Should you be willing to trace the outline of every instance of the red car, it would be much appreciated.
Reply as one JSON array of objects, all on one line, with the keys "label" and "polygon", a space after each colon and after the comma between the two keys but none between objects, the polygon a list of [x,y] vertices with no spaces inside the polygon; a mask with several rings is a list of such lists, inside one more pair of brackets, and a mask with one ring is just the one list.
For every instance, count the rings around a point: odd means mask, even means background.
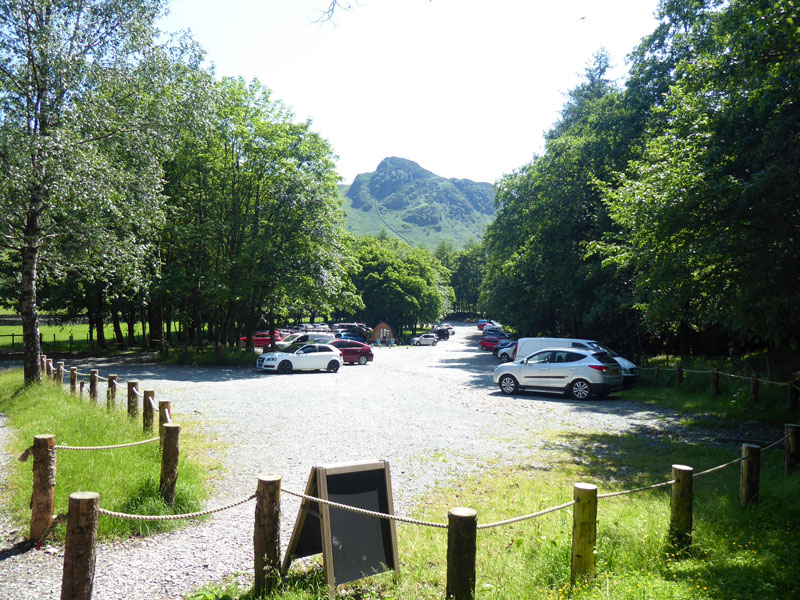
[{"label": "red car", "polygon": [[480,342],[480,346],[482,350],[493,350],[501,338],[497,336],[489,335],[483,336]]},{"label": "red car", "polygon": [[[253,333],[253,343],[254,347],[266,347],[270,345],[270,335],[269,331],[263,331]],[[275,341],[278,342],[283,340],[283,336],[281,332],[276,330],[275,333]],[[241,337],[241,343],[246,344],[248,338],[245,336]]]},{"label": "red car", "polygon": [[352,364],[357,363],[364,366],[368,361],[373,361],[374,356],[370,345],[353,340],[341,338],[332,341],[328,344],[333,346],[341,351],[344,362]]}]

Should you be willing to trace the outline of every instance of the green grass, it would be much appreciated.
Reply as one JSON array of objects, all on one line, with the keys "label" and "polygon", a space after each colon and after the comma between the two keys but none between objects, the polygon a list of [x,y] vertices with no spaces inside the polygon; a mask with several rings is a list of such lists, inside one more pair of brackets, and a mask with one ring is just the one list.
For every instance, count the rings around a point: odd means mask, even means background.
[{"label": "green grass", "polygon": [[[88,324],[74,324],[52,325],[40,323],[39,328],[44,352],[86,351],[92,348],[88,336],[89,329]],[[22,335],[22,326],[0,325],[0,350],[13,350],[22,351],[23,346]],[[111,349],[116,348],[116,341],[112,325],[108,324],[104,328],[105,339]],[[134,328],[135,344],[141,344],[141,323],[137,323]],[[94,337],[93,347],[97,350],[96,331]],[[127,336],[127,325],[123,325],[123,333]],[[73,339],[70,344],[70,335]]]},{"label": "green grass", "polygon": [[[800,507],[795,500],[800,492],[800,475],[784,478],[781,452],[772,451],[763,454],[760,504],[744,510],[738,503],[738,468],[734,466],[695,479],[693,546],[688,552],[675,553],[667,540],[670,509],[669,487],[600,501],[598,509],[597,574],[570,586],[570,564],[572,517],[569,509],[511,525],[478,531],[476,598],[482,600],[531,598],[553,600],[567,599],[666,599],[758,598],[762,600],[793,598],[800,573],[800,537]],[[442,487],[425,499],[413,516],[444,523],[450,506],[468,506],[478,511],[478,523],[488,523],[538,511],[570,500],[575,482],[596,483],[600,494],[668,481],[672,464],[689,464],[697,472],[736,458],[736,449],[684,443],[649,437],[643,431],[620,435],[601,433],[568,432],[547,441],[531,460],[512,467],[494,468],[455,486]],[[401,565],[399,584],[386,573],[338,587],[339,595],[347,598],[442,599],[446,580],[446,530],[398,524],[398,542]],[[271,598],[306,600],[328,597],[318,563],[292,569],[289,577]],[[187,598],[194,600],[253,600],[253,591],[229,582],[203,588]]]},{"label": "green grass", "polygon": [[[99,493],[101,507],[113,511],[140,514],[175,514],[198,511],[206,494],[203,486],[205,471],[196,460],[186,459],[194,450],[193,440],[184,433],[181,440],[181,456],[175,506],[169,508],[159,497],[160,452],[158,443],[107,451],[58,451],[55,513],[66,512],[69,494],[76,491],[95,491]],[[92,404],[86,398],[72,397],[56,384],[46,382],[40,386],[22,387],[22,371],[0,372],[0,413],[7,415],[15,434],[9,451],[19,456],[32,443],[34,434],[55,433],[57,444],[79,446],[112,445],[152,438],[151,434],[143,435],[141,424],[130,420],[122,410],[108,411],[105,406]],[[32,458],[23,464],[13,460],[6,490],[2,491],[2,501],[9,507],[13,521],[26,532],[30,517],[29,503],[32,483]],[[100,516],[97,534],[102,538],[113,538],[147,534],[181,527],[181,521],[149,522],[123,520]],[[56,539],[64,539],[64,525],[59,525],[54,534]]]},{"label": "green grass", "polygon": [[[798,417],[789,411],[787,382],[759,383],[759,401],[754,407],[750,403],[750,379],[727,376],[721,373],[735,373],[733,369],[724,371],[720,367],[719,395],[715,396],[711,393],[711,373],[684,372],[682,384],[678,387],[675,367],[665,368],[661,367],[657,375],[653,369],[640,369],[640,381],[638,385],[622,392],[621,397],[643,403],[667,406],[677,411],[685,413],[698,422],[708,424],[709,420],[739,423],[756,420],[771,423],[794,422]],[[714,367],[704,364],[684,364],[684,368],[693,371],[710,371]]]}]

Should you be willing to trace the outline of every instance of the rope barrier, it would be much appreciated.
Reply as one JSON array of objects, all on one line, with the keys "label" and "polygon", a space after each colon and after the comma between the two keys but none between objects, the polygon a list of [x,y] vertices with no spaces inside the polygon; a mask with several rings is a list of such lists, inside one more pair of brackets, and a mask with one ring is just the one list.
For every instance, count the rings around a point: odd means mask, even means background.
[{"label": "rope barrier", "polygon": [[84,447],[61,445],[54,446],[55,449],[60,450],[73,450],[80,451],[105,450],[123,448],[137,446],[151,443],[159,441],[159,437],[151,439],[128,443],[124,444],[104,446],[90,446]]},{"label": "rope barrier", "polygon": [[348,511],[369,516],[402,522],[406,523],[447,529],[447,524],[431,522],[413,519],[405,517],[372,511],[366,509],[338,503],[284,489],[282,489],[282,492],[304,499]]},{"label": "rope barrier", "polygon": [[790,434],[786,434],[786,435],[778,440],[762,448],[762,452],[769,450],[776,446],[777,446],[782,443],[790,437]]},{"label": "rope barrier", "polygon": [[480,530],[502,526],[534,518],[567,508],[575,504],[575,500],[566,503],[527,515],[487,524],[479,525],[476,528]]},{"label": "rope barrier", "polygon": [[683,371],[684,373],[701,374],[709,374],[713,373],[713,371],[705,370],[696,370],[684,369]]},{"label": "rope barrier", "polygon": [[143,397],[143,393],[140,393],[138,389],[139,388],[134,387],[130,390],[134,392],[133,393],[139,397]]},{"label": "rope barrier", "polygon": [[600,494],[597,496],[598,500],[616,497],[640,492],[659,488],[674,484],[676,480],[670,480],[665,482],[664,482],[634,489],[615,492],[604,494]]},{"label": "rope barrier", "polygon": [[149,521],[167,521],[196,518],[224,511],[246,503],[256,498],[256,493],[242,500],[223,506],[212,509],[190,513],[175,515],[136,515],[111,511],[101,508],[98,509],[99,514],[111,517],[128,520]]},{"label": "rope barrier", "polygon": [[59,524],[66,521],[69,513],[63,513],[57,515],[53,517],[51,523],[48,527],[42,534],[37,541],[35,545],[35,549],[39,550],[44,542],[53,532],[57,526]]},{"label": "rope barrier", "polygon": [[165,409],[165,413],[166,421],[168,424],[172,424],[171,414],[170,413],[169,409]]},{"label": "rope barrier", "polygon": [[693,474],[693,477],[696,477],[714,472],[743,461],[746,458],[742,457],[733,460],[727,463],[722,464],[711,468],[704,471],[698,472]]}]

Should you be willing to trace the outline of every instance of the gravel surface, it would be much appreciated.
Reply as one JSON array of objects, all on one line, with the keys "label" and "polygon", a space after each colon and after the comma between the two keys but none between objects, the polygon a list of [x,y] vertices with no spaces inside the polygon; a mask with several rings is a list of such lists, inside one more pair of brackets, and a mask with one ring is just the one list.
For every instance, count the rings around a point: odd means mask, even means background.
[{"label": "gravel surface", "polygon": [[[390,462],[396,513],[405,515],[432,488],[485,467],[490,462],[534,461],[541,436],[548,431],[619,432],[636,430],[680,436],[677,418],[668,411],[627,402],[613,396],[602,401],[578,402],[555,396],[526,394],[504,397],[490,380],[497,358],[476,348],[480,335],[474,325],[456,325],[456,335],[434,347],[375,348],[375,361],[365,366],[346,365],[336,374],[321,372],[275,375],[242,368],[191,368],[108,360],[89,361],[76,365],[82,373],[97,367],[103,376],[116,372],[120,381],[140,380],[142,389],[155,389],[156,399],[171,400],[175,419],[184,432],[212,440],[214,458],[226,467],[214,481],[209,507],[223,505],[254,494],[259,474],[280,473],[284,489],[302,493],[313,465],[386,459]],[[175,532],[98,546],[93,599],[177,599],[204,583],[234,576],[249,585],[252,575],[253,501]],[[64,548],[58,544],[22,553],[14,544],[28,531],[15,531],[0,516],[0,599],[59,599]],[[299,499],[282,494],[282,548],[287,546],[299,505]],[[5,445],[8,430],[0,420],[0,447]],[[0,455],[0,479],[11,456]]]}]

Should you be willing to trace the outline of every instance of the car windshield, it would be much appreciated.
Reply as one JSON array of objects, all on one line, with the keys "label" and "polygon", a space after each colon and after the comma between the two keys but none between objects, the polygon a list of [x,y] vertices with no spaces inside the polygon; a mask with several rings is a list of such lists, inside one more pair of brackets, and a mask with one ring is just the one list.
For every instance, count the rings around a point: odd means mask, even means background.
[{"label": "car windshield", "polygon": [[293,342],[299,338],[301,334],[299,333],[293,333],[285,338],[283,341],[288,343],[292,343]]}]

